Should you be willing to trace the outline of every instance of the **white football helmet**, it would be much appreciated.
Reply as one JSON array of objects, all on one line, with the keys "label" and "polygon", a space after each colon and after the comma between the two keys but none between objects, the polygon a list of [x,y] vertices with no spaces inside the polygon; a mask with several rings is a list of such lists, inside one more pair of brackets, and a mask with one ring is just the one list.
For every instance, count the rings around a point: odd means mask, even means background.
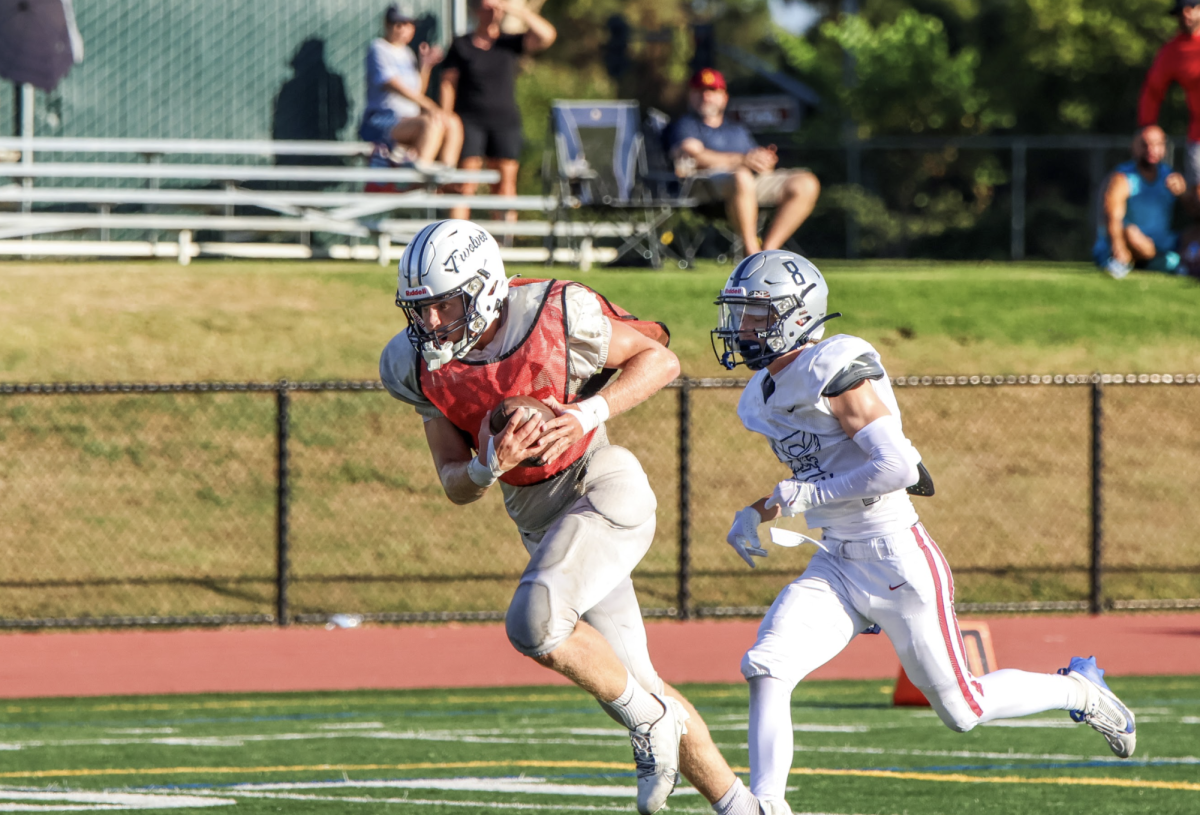
[{"label": "white football helmet", "polygon": [[[499,317],[508,292],[508,283],[497,242],[486,230],[468,221],[450,219],[431,224],[420,231],[407,246],[398,264],[398,284],[396,304],[404,310],[410,326],[409,338],[432,372],[453,359],[460,359],[468,353],[488,327]],[[463,317],[451,323],[430,330],[422,319],[422,309],[454,298],[462,298]],[[461,330],[463,335],[457,340],[451,338]]]},{"label": "white football helmet", "polygon": [[[742,363],[752,370],[759,370],[781,355],[823,336],[825,322],[841,314],[827,314],[828,286],[822,274],[810,261],[795,253],[782,250],[771,250],[757,253],[746,258],[734,269],[716,302],[719,307],[719,325],[711,333],[713,348],[719,362],[728,370]],[[723,341],[723,350],[717,350],[717,338]]]}]

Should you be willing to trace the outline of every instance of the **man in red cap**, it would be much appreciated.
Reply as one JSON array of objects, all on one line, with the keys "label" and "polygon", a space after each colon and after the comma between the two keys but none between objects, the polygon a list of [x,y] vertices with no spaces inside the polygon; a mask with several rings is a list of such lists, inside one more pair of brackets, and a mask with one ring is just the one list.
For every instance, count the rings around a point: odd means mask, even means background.
[{"label": "man in red cap", "polygon": [[1138,125],[1144,127],[1157,124],[1161,104],[1172,82],[1178,82],[1184,89],[1189,112],[1188,145],[1184,168],[1189,190],[1186,200],[1194,210],[1198,208],[1196,188],[1200,177],[1200,0],[1176,0],[1170,12],[1178,17],[1180,32],[1160,49],[1145,79],[1138,107]]},{"label": "man in red cap", "polygon": [[[711,171],[710,177],[697,179],[692,188],[693,195],[701,201],[721,200],[725,202],[728,218],[742,237],[747,254],[781,248],[813,210],[820,191],[820,185],[815,175],[807,169],[776,170],[777,156],[773,148],[759,147],[746,127],[724,119],[728,98],[724,76],[713,68],[702,68],[691,78],[689,96],[689,112],[672,123],[666,135],[666,146],[677,167],[684,174],[697,170]],[[775,217],[760,244],[757,232],[759,206],[777,206]]]}]

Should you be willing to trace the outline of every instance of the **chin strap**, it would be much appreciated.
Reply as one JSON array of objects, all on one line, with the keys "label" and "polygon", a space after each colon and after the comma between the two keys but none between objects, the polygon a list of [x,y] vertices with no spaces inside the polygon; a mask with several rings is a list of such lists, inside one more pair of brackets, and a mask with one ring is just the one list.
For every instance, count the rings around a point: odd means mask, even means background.
[{"label": "chin strap", "polygon": [[737,366],[736,355],[742,353],[742,364],[746,364],[750,370],[760,370],[782,355],[802,346],[808,342],[811,335],[817,328],[830,320],[844,316],[839,312],[828,314],[814,322],[789,350],[775,353],[762,355],[756,361],[759,367],[755,367],[745,359],[745,355],[741,351],[727,350],[719,357],[719,363],[727,370],[732,370]]},{"label": "chin strap", "polygon": [[839,312],[828,314],[814,322],[808,329],[799,339],[793,347],[793,350],[808,342],[811,335],[816,329],[828,321],[844,316]]}]

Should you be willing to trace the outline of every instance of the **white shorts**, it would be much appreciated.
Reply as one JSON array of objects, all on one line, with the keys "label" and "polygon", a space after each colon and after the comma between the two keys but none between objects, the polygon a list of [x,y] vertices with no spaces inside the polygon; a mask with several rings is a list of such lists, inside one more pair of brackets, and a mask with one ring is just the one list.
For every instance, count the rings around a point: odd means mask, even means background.
[{"label": "white shorts", "polygon": [[513,601],[529,605],[526,609],[509,607],[510,639],[515,631],[531,641],[513,644],[532,657],[547,653],[564,642],[580,618],[597,629],[638,683],[651,692],[660,693],[663,686],[651,662],[641,612],[630,575],[654,540],[656,500],[643,470],[633,453],[615,445],[597,449],[584,474],[579,498],[543,533],[522,530],[522,540],[531,556]]},{"label": "white shorts", "polygon": [[747,679],[767,675],[794,685],[840,652],[857,635],[877,624],[892,642],[907,675],[939,711],[946,710],[954,720],[965,721],[983,716],[980,685],[969,671],[954,608],[953,578],[944,557],[920,523],[902,532],[868,541],[849,542],[826,539],[802,576],[782,590],[760,625],[757,641],[742,660],[742,673]]}]

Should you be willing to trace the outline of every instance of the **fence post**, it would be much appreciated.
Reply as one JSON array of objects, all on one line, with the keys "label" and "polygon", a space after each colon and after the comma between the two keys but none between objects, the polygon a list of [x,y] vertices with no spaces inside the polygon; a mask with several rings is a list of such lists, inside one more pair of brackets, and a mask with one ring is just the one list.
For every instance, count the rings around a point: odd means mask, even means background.
[{"label": "fence post", "polygon": [[[847,162],[847,185],[852,188],[852,192],[856,194],[862,190],[862,155],[863,151],[856,132],[848,134],[846,138]],[[856,259],[860,257],[861,243],[861,227],[855,211],[853,207],[846,209],[846,259]]]},{"label": "fence post", "polygon": [[290,392],[288,380],[281,380],[278,384],[276,393],[277,411],[276,433],[277,447],[277,499],[276,532],[276,582],[277,586],[276,617],[279,626],[287,626],[289,622],[288,609],[288,531],[290,490],[289,461]]},{"label": "fence post", "polygon": [[690,582],[690,399],[691,381],[685,376],[680,378],[678,414],[679,437],[679,559],[677,608],[679,619],[686,620],[691,617]]},{"label": "fence post", "polygon": [[[862,184],[862,149],[858,135],[858,125],[848,114],[843,123],[843,139],[846,149],[847,184],[855,194],[860,191]],[[851,208],[846,210],[846,258],[856,259],[860,256],[861,231],[856,212]],[[856,87],[858,83],[855,56],[846,49],[843,56],[843,76],[842,81],[844,89],[849,90]],[[841,0],[841,11],[844,18],[848,18],[859,13],[860,0]]]},{"label": "fence post", "polygon": [[1102,426],[1103,422],[1102,399],[1103,394],[1100,374],[1094,374],[1092,379],[1091,396],[1091,454],[1090,458],[1091,472],[1091,534],[1089,610],[1091,614],[1097,615],[1103,612],[1102,577],[1102,559],[1103,505],[1102,501],[1103,475],[1103,447]]},{"label": "fence post", "polygon": [[1011,256],[1014,261],[1024,260],[1026,243],[1025,235],[1026,221],[1026,154],[1027,146],[1023,140],[1015,140],[1012,146],[1012,190],[1011,213]]}]

